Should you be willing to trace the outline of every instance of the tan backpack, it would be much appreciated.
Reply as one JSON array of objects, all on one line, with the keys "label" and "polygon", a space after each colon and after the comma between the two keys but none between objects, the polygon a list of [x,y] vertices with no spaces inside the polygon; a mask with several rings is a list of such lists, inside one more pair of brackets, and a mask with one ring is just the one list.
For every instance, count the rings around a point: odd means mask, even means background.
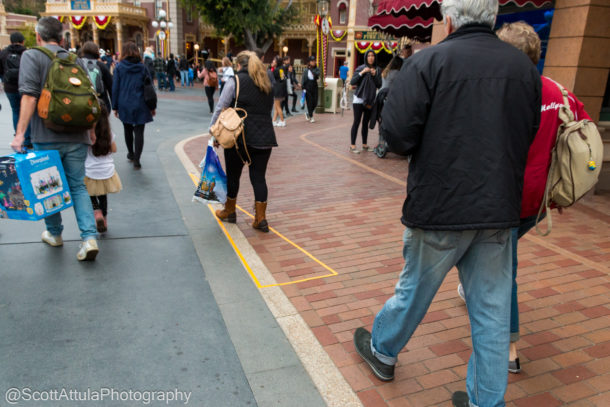
[{"label": "tan backpack", "polygon": [[603,141],[595,123],[588,120],[575,121],[573,112],[571,111],[568,99],[568,93],[561,85],[557,84],[562,93],[564,103],[559,110],[559,117],[563,122],[558,129],[558,133],[555,145],[552,151],[552,157],[544,195],[538,215],[537,222],[540,218],[544,208],[546,208],[548,230],[542,234],[536,225],[539,234],[546,236],[551,232],[552,226],[550,207],[553,203],[559,208],[569,207],[580,199],[596,185],[601,169],[603,154]]},{"label": "tan backpack", "polygon": [[[243,163],[249,165],[251,161],[245,142],[244,127],[244,121],[247,117],[247,113],[244,109],[236,107],[239,93],[239,80],[237,75],[235,75],[236,87],[235,103],[234,107],[225,108],[220,114],[216,122],[210,127],[210,133],[221,146],[226,149],[235,147],[238,151],[239,147],[238,139],[241,135],[243,139],[243,145],[249,160]],[[238,113],[243,111],[243,117]]]}]

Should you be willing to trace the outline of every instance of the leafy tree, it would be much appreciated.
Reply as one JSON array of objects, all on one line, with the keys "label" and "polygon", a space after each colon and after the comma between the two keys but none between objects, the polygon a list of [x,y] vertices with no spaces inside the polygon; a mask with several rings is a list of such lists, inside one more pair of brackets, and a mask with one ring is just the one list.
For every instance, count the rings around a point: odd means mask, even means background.
[{"label": "leafy tree", "polygon": [[233,35],[237,42],[245,44],[246,48],[250,50],[261,48],[265,53],[272,44],[275,36],[279,36],[289,24],[294,23],[298,11],[292,6],[293,0],[181,0],[187,4],[192,4],[198,9],[204,21],[214,26],[217,33],[222,36]]},{"label": "leafy tree", "polygon": [[25,39],[25,47],[30,48],[37,45],[36,40],[36,33],[34,28],[30,25],[24,25],[18,29],[24,35]]}]

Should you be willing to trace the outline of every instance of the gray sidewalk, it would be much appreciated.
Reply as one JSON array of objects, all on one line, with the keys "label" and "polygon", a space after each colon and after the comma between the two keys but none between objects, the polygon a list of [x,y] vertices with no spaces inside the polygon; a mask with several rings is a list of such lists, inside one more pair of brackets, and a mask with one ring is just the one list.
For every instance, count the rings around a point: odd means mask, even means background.
[{"label": "gray sidewalk", "polygon": [[[100,240],[100,253],[94,263],[81,263],[76,260],[79,236],[72,208],[64,212],[64,248],[52,248],[40,242],[43,222],[0,221],[0,394],[10,389],[97,391],[105,388],[117,391],[180,391],[190,393],[189,406],[316,406],[325,404],[289,343],[206,206],[190,203],[194,186],[174,152],[174,145],[181,140],[206,131],[209,120],[201,89],[178,89],[174,94],[162,94],[155,122],[146,126],[142,171],[134,171],[126,160],[122,124],[113,118],[112,127],[117,136],[118,152],[115,156],[115,163],[124,185],[123,192],[109,196],[109,230]],[[10,106],[4,94],[0,94],[0,155],[11,153],[8,146],[13,134]],[[18,405],[46,406],[89,405],[78,401],[71,403],[64,401],[20,401]],[[144,405],[136,401],[113,401],[107,396],[104,400],[91,405]],[[168,404],[184,404],[184,397]],[[164,400],[149,405],[167,405]]]}]

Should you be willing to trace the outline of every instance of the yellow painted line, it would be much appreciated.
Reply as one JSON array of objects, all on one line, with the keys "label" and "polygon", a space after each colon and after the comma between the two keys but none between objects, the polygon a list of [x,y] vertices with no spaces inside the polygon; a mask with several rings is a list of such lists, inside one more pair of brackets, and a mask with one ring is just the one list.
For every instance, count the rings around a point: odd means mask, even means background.
[{"label": "yellow painted line", "polygon": [[[263,288],[288,285],[313,280],[330,277],[338,275],[337,272],[315,257],[310,253],[292,241],[272,227],[268,229],[300,251],[315,262],[331,273],[329,274],[281,283],[262,285],[260,283],[226,228],[220,219],[215,216],[215,212],[209,203],[208,207],[217,221],[219,225],[224,232],[231,245],[255,283],[259,288]],[[188,173],[195,185],[199,184],[199,178],[196,174]],[[238,205],[235,205],[238,209],[251,218],[255,218],[253,215],[242,208]]]}]

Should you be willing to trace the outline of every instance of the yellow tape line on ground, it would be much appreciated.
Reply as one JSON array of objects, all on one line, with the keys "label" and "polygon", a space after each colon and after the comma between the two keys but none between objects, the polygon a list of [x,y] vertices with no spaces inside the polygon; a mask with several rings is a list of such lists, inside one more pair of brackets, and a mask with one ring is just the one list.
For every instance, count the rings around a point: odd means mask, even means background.
[{"label": "yellow tape line on ground", "polygon": [[[290,244],[318,264],[330,272],[329,274],[292,281],[288,282],[264,285],[261,285],[252,269],[247,262],[226,228],[220,219],[215,216],[215,212],[211,204],[208,204],[208,207],[217,221],[219,225],[224,232],[231,245],[258,288],[263,288],[288,285],[313,280],[330,277],[338,275],[338,273],[304,249],[270,226],[269,228],[272,232]],[[196,186],[199,182],[199,177],[195,174],[189,173],[190,177]],[[235,207],[251,218],[255,216],[246,211],[238,205]]]}]

